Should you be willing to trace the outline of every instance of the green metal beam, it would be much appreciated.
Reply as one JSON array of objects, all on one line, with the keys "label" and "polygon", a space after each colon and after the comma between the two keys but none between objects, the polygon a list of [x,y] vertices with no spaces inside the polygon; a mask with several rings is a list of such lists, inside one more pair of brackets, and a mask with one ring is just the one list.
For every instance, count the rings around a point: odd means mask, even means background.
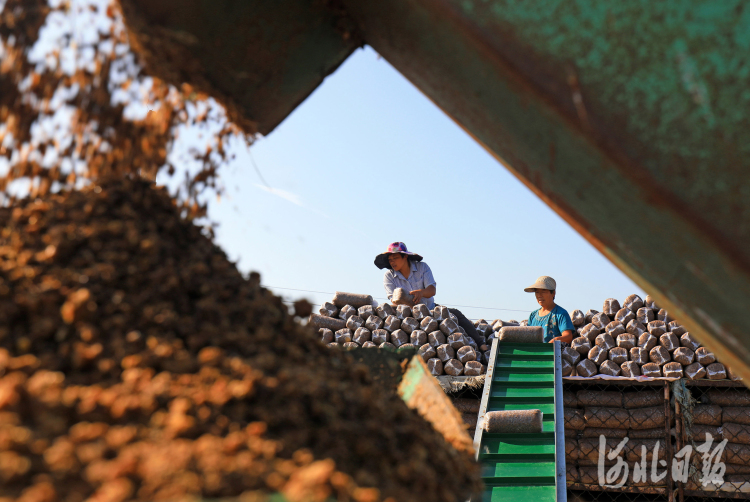
[{"label": "green metal beam", "polygon": [[213,88],[232,98],[247,119],[257,122],[258,132],[268,134],[362,43],[351,32],[346,22],[326,0],[128,0],[138,9],[138,13],[150,27],[159,27],[158,36],[163,35],[188,47],[200,64],[200,71],[180,76],[191,80],[206,79]]},{"label": "green metal beam", "polygon": [[723,360],[750,380],[750,330],[745,329],[744,316],[750,304],[750,74],[750,5],[740,1],[682,0],[665,1],[545,0],[530,2],[510,0],[342,0],[366,41],[509,168],[514,174],[622,270],[653,296]]}]

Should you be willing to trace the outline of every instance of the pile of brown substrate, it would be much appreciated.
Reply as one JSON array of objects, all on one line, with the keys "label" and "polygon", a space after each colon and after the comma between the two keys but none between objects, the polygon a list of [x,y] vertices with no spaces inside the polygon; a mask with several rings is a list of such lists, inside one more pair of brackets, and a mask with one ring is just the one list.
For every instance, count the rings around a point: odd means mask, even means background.
[{"label": "pile of brown substrate", "polygon": [[109,180],[82,190],[24,201],[0,212],[0,499],[81,501],[93,496],[98,501],[149,500],[242,496],[247,500],[261,500],[279,490],[291,501],[332,499],[362,501],[386,500],[462,501],[479,489],[479,470],[469,457],[458,453],[391,391],[374,384],[366,367],[355,363],[348,354],[333,356],[309,329],[296,324],[279,298],[261,288],[258,273],[246,280],[199,228],[181,218],[167,193],[143,181]]}]

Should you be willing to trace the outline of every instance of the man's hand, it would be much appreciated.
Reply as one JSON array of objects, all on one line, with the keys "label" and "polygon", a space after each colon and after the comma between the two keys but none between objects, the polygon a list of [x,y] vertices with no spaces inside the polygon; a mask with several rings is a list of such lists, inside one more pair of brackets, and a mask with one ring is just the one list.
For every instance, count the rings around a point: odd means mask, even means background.
[{"label": "man's hand", "polygon": [[480,351],[485,352],[490,348],[487,345],[483,345],[479,347]]},{"label": "man's hand", "polygon": [[413,295],[413,299],[412,300],[414,305],[418,304],[422,299],[424,294],[424,290],[420,289],[419,289],[408,292],[412,295]]}]

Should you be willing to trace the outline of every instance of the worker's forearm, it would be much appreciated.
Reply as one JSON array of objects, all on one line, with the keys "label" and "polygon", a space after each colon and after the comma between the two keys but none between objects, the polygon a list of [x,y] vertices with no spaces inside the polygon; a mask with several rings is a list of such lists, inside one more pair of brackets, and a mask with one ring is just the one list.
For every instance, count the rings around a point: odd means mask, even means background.
[{"label": "worker's forearm", "polygon": [[551,341],[553,341],[557,340],[568,344],[572,343],[573,337],[573,332],[569,330],[564,331],[561,336],[553,338]]},{"label": "worker's forearm", "polygon": [[423,298],[431,298],[435,296],[436,292],[436,287],[435,285],[431,285],[426,288],[423,289]]}]

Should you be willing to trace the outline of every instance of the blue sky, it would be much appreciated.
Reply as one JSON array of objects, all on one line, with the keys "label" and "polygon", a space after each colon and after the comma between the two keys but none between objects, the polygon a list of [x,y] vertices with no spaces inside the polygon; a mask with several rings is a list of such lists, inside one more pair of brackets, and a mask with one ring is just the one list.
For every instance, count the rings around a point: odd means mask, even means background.
[{"label": "blue sky", "polygon": [[[458,307],[470,318],[521,319],[537,307],[533,296],[522,291],[540,275],[551,275],[558,283],[557,303],[569,310],[600,308],[607,297],[622,300],[631,293],[645,294],[496,161],[427,98],[370,48],[357,51],[274,131],[249,149],[237,148],[237,159],[224,169],[225,196],[209,204],[209,218],[219,223],[216,239],[243,272],[260,271],[263,284],[290,300],[304,296],[315,303],[329,300],[335,290],[383,296],[382,273],[372,261],[391,241],[404,241],[410,249],[423,255],[437,279],[437,303]],[[257,176],[253,161],[271,189]],[[310,294],[292,289],[324,292]]]}]

